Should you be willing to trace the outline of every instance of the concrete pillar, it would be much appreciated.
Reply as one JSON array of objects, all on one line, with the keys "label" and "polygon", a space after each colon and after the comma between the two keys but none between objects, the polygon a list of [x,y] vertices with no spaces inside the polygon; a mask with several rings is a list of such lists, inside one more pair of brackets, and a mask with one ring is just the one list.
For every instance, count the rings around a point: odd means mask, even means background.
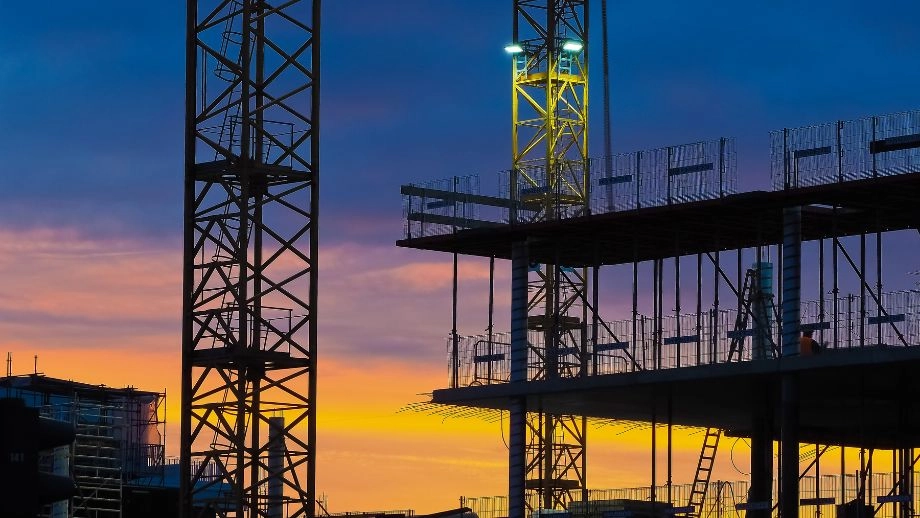
[{"label": "concrete pillar", "polygon": [[773,264],[769,262],[757,262],[753,266],[758,275],[755,288],[757,294],[752,301],[751,311],[754,315],[752,326],[755,332],[752,338],[752,357],[756,360],[772,357],[772,351],[770,347],[773,323],[772,312],[766,303],[773,298]]},{"label": "concrete pillar", "polygon": [[527,381],[527,357],[528,353],[527,330],[528,280],[529,261],[526,241],[512,244],[512,262],[511,311],[511,336],[510,379],[511,383]]},{"label": "concrete pillar", "polygon": [[284,459],[286,447],[284,440],[284,432],[285,422],[283,417],[269,417],[267,471],[268,478],[267,487],[267,518],[283,518],[283,477]]},{"label": "concrete pillar", "polygon": [[801,207],[785,208],[783,214],[783,240],[782,255],[783,259],[782,314],[782,356],[793,356],[799,353],[801,298],[801,261],[802,245],[801,222]]},{"label": "concrete pillar", "polygon": [[509,422],[509,493],[508,518],[524,518],[526,509],[525,483],[526,425],[526,404],[524,398],[514,398],[511,403]]},{"label": "concrete pillar", "polygon": [[[511,339],[510,378],[512,383],[526,382],[527,378],[527,359],[528,353],[527,330],[528,278],[529,261],[526,242],[515,242],[512,249]],[[508,518],[524,518],[526,509],[525,494],[526,430],[526,400],[522,398],[514,398],[511,402],[509,415],[509,495]]]},{"label": "concrete pillar", "polygon": [[[752,397],[754,413],[752,421],[751,452],[751,483],[748,501],[752,503],[757,502],[772,502],[773,460],[773,407],[770,388],[758,387]],[[753,510],[747,511],[748,518],[769,518],[771,514],[769,508],[765,510]]]},{"label": "concrete pillar", "polygon": [[[783,214],[783,246],[782,253],[783,261],[782,344],[782,357],[790,357],[799,355],[801,280],[801,252],[802,248],[801,221],[801,207],[785,208]],[[798,518],[799,512],[799,391],[797,373],[785,373],[781,380],[781,457],[780,514],[781,518]]]},{"label": "concrete pillar", "polygon": [[798,381],[796,373],[788,373],[783,375],[781,388],[782,394],[781,409],[782,407],[781,450],[780,517],[785,518],[798,518],[799,514],[799,426],[798,403]]}]

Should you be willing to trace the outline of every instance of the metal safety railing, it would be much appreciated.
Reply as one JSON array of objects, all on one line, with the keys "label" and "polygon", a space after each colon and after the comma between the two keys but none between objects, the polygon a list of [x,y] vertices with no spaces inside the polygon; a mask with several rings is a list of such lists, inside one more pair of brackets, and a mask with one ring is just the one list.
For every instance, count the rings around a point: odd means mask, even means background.
[{"label": "metal safety railing", "polygon": [[[646,508],[651,505],[653,492],[650,486],[628,488],[606,489],[588,489],[587,503],[576,500],[569,503],[567,515],[571,517],[600,518],[611,513],[624,512],[624,506],[629,506],[628,502],[643,503]],[[745,501],[749,484],[745,481],[713,481],[704,503],[702,517],[744,516],[735,511],[734,505]],[[675,484],[670,486],[662,485],[654,487],[655,502],[661,505],[660,515],[675,514],[664,509],[668,508],[686,507],[693,484]],[[507,496],[493,496],[489,497],[462,497],[462,505],[469,507],[481,518],[499,518],[507,516]],[[539,496],[531,492],[528,496],[528,504],[531,509],[540,509]],[[667,503],[669,493],[672,501]]]},{"label": "metal safety railing", "polygon": [[876,177],[920,172],[920,111],[912,111],[790,129],[777,130],[771,133],[771,174],[773,189],[779,190],[829,184]]},{"label": "metal safety railing", "polygon": [[549,172],[545,163],[529,165],[499,173],[497,189],[489,193],[480,192],[480,177],[473,175],[402,186],[403,214],[405,221],[404,236],[408,239],[455,233],[466,229],[490,227],[549,219],[563,219],[590,214],[599,214],[719,198],[737,192],[738,174],[733,138],[722,138],[714,140],[595,158],[584,161],[560,160]]},{"label": "metal safety railing", "polygon": [[[813,476],[800,477],[800,516],[807,518],[833,515],[836,505],[852,502],[860,497],[860,478],[855,474],[829,474],[820,476],[820,480]],[[648,505],[652,500],[652,488],[647,486],[629,488],[609,489],[592,489],[588,491],[588,502],[574,501],[569,503],[567,514],[573,518],[602,518],[605,512],[620,511],[631,502],[642,502]],[[700,514],[700,518],[744,518],[746,511],[738,509],[739,505],[746,503],[749,485],[747,481],[711,481]],[[897,482],[897,476],[892,473],[873,473],[866,481],[866,488],[862,497],[864,502],[875,509],[873,516],[877,518],[894,518],[898,516],[895,502],[902,499],[890,498],[891,494],[901,494],[891,489]],[[461,501],[481,518],[498,518],[507,516],[507,496],[492,496],[488,497],[464,497]],[[692,484],[674,484],[669,488],[665,485],[655,486],[655,501],[679,509],[688,505]],[[912,487],[905,488],[903,501],[910,504],[912,510],[920,508],[920,477],[914,477]],[[532,509],[539,509],[539,503],[532,494],[529,501]],[[774,479],[772,503],[777,501],[777,487]],[[774,508],[771,516],[778,516],[778,510]],[[675,513],[668,513],[662,510],[662,515]],[[669,490],[671,497],[668,502]]]},{"label": "metal safety railing", "polygon": [[[600,329],[595,340],[588,335],[583,344],[572,343],[572,333],[561,339],[555,348],[557,366],[560,371],[588,375],[600,375],[746,361],[773,358],[778,354],[781,334],[775,313],[771,314],[766,322],[759,326],[750,318],[743,329],[737,329],[738,309],[724,309],[717,312],[711,310],[698,314],[668,315],[658,320],[641,314],[632,319],[607,322]],[[810,329],[824,351],[855,349],[865,347],[905,347],[920,346],[920,290],[884,292],[879,299],[881,304],[866,304],[864,312],[856,295],[829,297],[823,301],[806,301],[801,306],[802,330]],[[458,338],[457,361],[453,361],[453,341],[448,339],[449,378],[461,386],[507,383],[510,379],[511,338],[508,332],[462,337]],[[543,369],[549,354],[544,344],[547,336],[544,331],[528,331],[528,379],[533,379]]]},{"label": "metal safety railing", "polygon": [[406,238],[414,238],[450,234],[462,228],[472,228],[477,221],[482,221],[479,215],[481,204],[476,202],[480,191],[480,183],[477,174],[432,181],[422,184],[410,184],[402,187],[403,215],[405,222],[404,234]]}]

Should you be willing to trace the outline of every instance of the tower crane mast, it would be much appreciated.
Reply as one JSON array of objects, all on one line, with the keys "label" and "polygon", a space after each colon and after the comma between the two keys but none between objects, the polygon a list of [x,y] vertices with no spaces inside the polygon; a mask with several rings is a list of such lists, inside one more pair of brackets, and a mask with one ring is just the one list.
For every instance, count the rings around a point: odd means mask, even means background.
[{"label": "tower crane mast", "polygon": [[270,518],[315,516],[316,346],[319,124],[319,56],[320,0],[289,0],[274,5],[262,0],[187,0],[185,167],[180,493],[182,517]]},{"label": "tower crane mast", "polygon": [[[512,163],[508,186],[513,203],[512,224],[522,224],[590,214],[590,196],[588,146],[588,0],[514,0],[513,41],[506,49],[512,56]],[[530,264],[528,276],[526,330],[519,327],[511,342],[527,340],[527,381],[588,375],[588,270],[560,264]],[[512,413],[512,443],[524,445],[523,473],[512,472],[509,516],[523,516],[525,508],[565,509],[573,499],[586,500],[586,420],[583,416],[558,415],[520,405]],[[512,466],[520,462],[512,450]]]}]

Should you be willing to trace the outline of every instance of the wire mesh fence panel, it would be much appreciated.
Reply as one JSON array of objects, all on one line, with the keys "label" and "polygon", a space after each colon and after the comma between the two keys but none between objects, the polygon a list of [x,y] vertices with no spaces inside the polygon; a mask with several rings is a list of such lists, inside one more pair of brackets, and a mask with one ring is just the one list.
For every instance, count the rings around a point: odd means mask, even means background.
[{"label": "wire mesh fence panel", "polygon": [[405,223],[404,234],[407,239],[449,234],[474,226],[479,220],[480,204],[475,201],[475,196],[480,194],[480,181],[478,175],[469,175],[431,181],[424,184],[412,184],[403,187],[403,215]]},{"label": "wire mesh fence panel", "polygon": [[693,143],[592,159],[590,165],[592,192],[591,212],[595,214],[718,198],[737,192],[737,168],[733,139],[723,138],[716,140]]},{"label": "wire mesh fence panel", "polygon": [[[660,320],[641,314],[632,319],[598,322],[596,339],[589,334],[593,324],[589,321],[585,328],[559,334],[555,353],[556,366],[561,376],[602,375],[774,358],[780,354],[780,326],[773,308],[767,308],[758,325],[752,315],[754,309],[746,308],[747,318],[739,318],[739,309],[708,310],[699,315],[692,313],[663,316]],[[864,347],[901,347],[920,346],[920,289],[882,293],[878,304],[868,295],[864,314],[859,295],[849,294],[802,302],[801,307],[802,331],[811,330],[822,351],[843,350]],[[510,375],[511,335],[507,332],[484,335],[461,337],[458,341],[460,385],[506,383]],[[546,344],[551,335],[546,330],[528,330],[528,379],[540,379],[544,376],[551,353]],[[451,357],[452,340],[448,338],[448,356]]]},{"label": "wire mesh fence panel", "polygon": [[867,295],[865,305],[859,294],[846,294],[836,297],[828,297],[823,301],[807,301],[802,304],[801,317],[803,330],[813,330],[813,338],[826,349],[842,349],[871,346],[902,347],[920,345],[920,292],[913,290],[895,291],[882,294],[877,303],[874,297]]},{"label": "wire mesh fence panel", "polygon": [[920,172],[920,110],[864,118],[850,121],[841,121],[791,129],[778,130],[771,133],[771,176],[774,190],[813,186],[883,176]]},{"label": "wire mesh fence panel", "polygon": [[407,239],[450,234],[466,229],[492,225],[515,224],[568,218],[719,198],[737,192],[738,174],[733,138],[714,140],[582,160],[562,160],[549,165],[542,160],[524,164],[513,170],[499,171],[495,190],[482,193],[478,175],[456,177],[419,184],[402,186],[403,198],[404,235]]},{"label": "wire mesh fence panel", "polygon": [[592,363],[592,372],[596,374],[609,374],[629,372],[642,368],[641,358],[643,347],[638,341],[638,330],[643,319],[639,316],[634,323],[632,319],[608,322],[599,327],[598,334],[592,345],[593,358]]},{"label": "wire mesh fence panel", "polygon": [[[920,504],[920,478],[914,477],[912,488],[899,492],[896,488],[898,477],[893,472],[874,473],[863,482],[857,474],[824,474],[818,479],[812,475],[800,477],[800,517],[817,518],[834,514],[837,506],[860,499],[872,507],[876,518],[894,518],[900,515],[891,495],[906,495],[911,509],[917,509]],[[568,513],[571,517],[602,518],[607,513],[622,512],[633,502],[651,504],[653,493],[651,486],[609,489],[589,489],[587,503],[576,500],[569,504]],[[736,507],[748,501],[749,482],[745,481],[730,481],[712,480],[709,484],[699,515],[703,518],[744,518],[745,512]],[[462,497],[462,505],[469,507],[481,518],[499,518],[507,516],[507,496],[494,496],[490,497]],[[669,487],[665,484],[654,487],[654,501],[663,505],[662,514],[667,514],[663,506],[678,508],[688,506],[693,484],[674,484]],[[772,503],[778,502],[777,485],[774,479]],[[533,509],[539,509],[539,503],[535,500],[530,503]],[[774,508],[771,516],[778,516],[778,510]]]},{"label": "wire mesh fence panel", "polygon": [[[510,332],[493,333],[490,338],[488,334],[459,337],[460,372],[458,377],[461,386],[484,385],[498,383],[505,383],[510,381]],[[452,340],[448,339],[449,355]]]}]

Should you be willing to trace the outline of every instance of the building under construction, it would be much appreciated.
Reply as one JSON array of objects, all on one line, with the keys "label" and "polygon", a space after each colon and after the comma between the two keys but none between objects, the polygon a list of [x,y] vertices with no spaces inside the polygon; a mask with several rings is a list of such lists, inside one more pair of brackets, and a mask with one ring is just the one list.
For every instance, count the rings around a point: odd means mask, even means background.
[{"label": "building under construction", "polygon": [[23,399],[27,406],[39,409],[42,416],[73,424],[77,436],[71,445],[57,448],[41,461],[46,471],[73,478],[77,491],[74,497],[49,506],[44,515],[55,518],[118,518],[132,515],[126,512],[126,502],[131,502],[130,493],[140,491],[147,493],[156,488],[161,488],[166,484],[165,448],[165,394],[126,388],[115,388],[47,377],[39,374],[13,375],[0,378],[0,397]]},{"label": "building under construction", "polygon": [[[701,516],[713,508],[712,499],[719,494],[718,513],[743,513],[753,517],[835,513],[839,516],[913,516],[917,503],[914,446],[920,446],[916,370],[920,362],[920,292],[906,272],[914,271],[920,215],[914,204],[920,191],[920,111],[776,131],[771,134],[771,191],[740,192],[733,140],[726,138],[592,159],[587,146],[588,2],[572,0],[514,0],[513,40],[509,46],[513,87],[511,168],[498,174],[495,190],[485,190],[476,176],[402,187],[406,227],[400,246],[453,254],[453,324],[449,342],[449,384],[433,393],[434,404],[509,412],[508,498],[467,503],[483,514],[518,518],[536,511],[601,516]],[[633,495],[589,492],[587,419],[639,422],[668,429],[665,445],[651,434],[651,481]],[[490,266],[489,312],[480,316],[486,334],[467,336],[457,329],[459,261],[467,257],[487,258]],[[709,482],[721,437],[750,439],[750,479],[730,486]],[[676,426],[705,429],[698,461],[685,486],[674,485],[671,432]],[[510,261],[510,324],[496,321],[494,272],[498,261]]]}]

